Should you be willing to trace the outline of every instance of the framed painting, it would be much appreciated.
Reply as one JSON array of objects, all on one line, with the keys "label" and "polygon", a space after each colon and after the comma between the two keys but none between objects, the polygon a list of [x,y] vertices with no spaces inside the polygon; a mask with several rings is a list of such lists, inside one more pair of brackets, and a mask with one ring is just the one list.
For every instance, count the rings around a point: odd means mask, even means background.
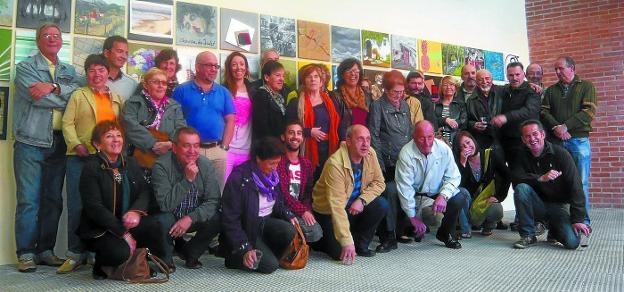
[{"label": "framed painting", "polygon": [[327,24],[298,20],[297,23],[298,45],[299,58],[309,59],[330,62],[330,34],[329,25]]},{"label": "framed painting", "polygon": [[136,80],[139,81],[141,80],[141,76],[151,68],[155,66],[155,57],[159,54],[162,49],[168,48],[169,47],[161,46],[151,45],[139,43],[129,42],[128,46],[129,52],[126,67],[128,76],[129,75]]},{"label": "framed painting", "polygon": [[270,49],[274,49],[283,57],[296,57],[296,37],[295,20],[293,19],[281,17],[265,15],[260,15],[260,40],[261,52],[264,52]]},{"label": "framed painting", "polygon": [[331,26],[332,42],[331,50],[332,54],[332,62],[339,63],[348,58],[355,58],[361,61],[361,51],[360,34],[360,30],[356,29],[349,28],[337,26]]},{"label": "framed painting", "polygon": [[[16,30],[14,55],[15,57],[15,65],[22,61],[35,54],[40,53],[36,43],[36,32],[33,30],[20,30]],[[69,37],[67,36],[63,38],[63,44],[58,54],[58,58],[63,62],[71,64],[70,44]]]},{"label": "framed painting", "polygon": [[81,37],[74,37],[73,57],[72,62],[75,68],[77,73],[83,75],[85,74],[84,67],[84,63],[87,57],[91,54],[98,54],[102,53],[102,49],[104,40],[100,39]]},{"label": "framed painting", "polygon": [[17,0],[16,27],[34,29],[45,23],[55,23],[61,28],[62,32],[69,33],[72,12],[72,0],[43,1],[39,0]]},{"label": "framed painting", "polygon": [[[245,54],[245,56],[249,65],[249,80],[254,81],[258,79],[260,75],[260,57],[257,55],[249,55]],[[225,62],[230,53],[220,53],[220,62],[221,68],[219,73],[219,77],[220,83],[223,83],[224,79],[225,66]]]},{"label": "framed painting", "polygon": [[468,64],[473,65],[476,69],[476,71],[483,69],[485,69],[485,62],[484,51],[480,49],[466,47],[464,53],[464,64]]},{"label": "framed painting", "polygon": [[418,47],[417,40],[414,38],[396,35],[392,35],[392,68],[404,70],[416,70],[418,67]]},{"label": "framed painting", "polygon": [[[285,70],[284,83],[286,85],[292,90],[297,90],[297,74],[298,70],[297,66],[297,62],[293,60],[280,59],[279,62],[283,65]],[[262,76],[259,77],[262,78]]]},{"label": "framed painting", "polygon": [[254,54],[258,53],[258,14],[230,9],[221,8],[220,43],[220,48],[225,50],[240,51]]},{"label": "framed painting", "polygon": [[106,37],[116,35],[125,36],[126,9],[127,1],[121,0],[102,0],[98,1],[80,0],[76,0],[76,12],[74,16],[74,33],[88,35]]},{"label": "framed painting", "polygon": [[447,44],[442,44],[443,69],[443,74],[457,76],[461,76],[461,70],[464,64],[464,48],[463,46]]},{"label": "framed painting", "polygon": [[418,40],[418,47],[420,48],[419,67],[423,72],[427,73],[438,74],[442,74],[443,70],[442,65],[442,58],[441,43],[425,40]]},{"label": "framed painting", "polygon": [[195,46],[213,48],[217,49],[217,29],[218,9],[212,6],[180,2],[176,2],[176,45]]},{"label": "framed painting", "polygon": [[179,64],[181,67],[180,71],[178,71],[176,75],[179,83],[182,83],[195,78],[195,64],[196,56],[202,52],[206,51],[205,49],[193,47],[177,47],[176,50],[179,60]]},{"label": "framed painting", "polygon": [[13,10],[14,0],[2,0],[4,1],[0,1],[0,26],[12,26],[13,22]]},{"label": "framed painting", "polygon": [[11,62],[12,58],[11,52],[12,46],[11,42],[12,38],[12,30],[8,29],[0,29],[0,80],[9,80],[11,71]]},{"label": "framed painting", "polygon": [[362,41],[362,47],[363,63],[364,65],[381,67],[390,68],[391,62],[391,46],[389,34],[385,33],[363,30],[361,31]]},{"label": "framed painting", "polygon": [[503,55],[502,53],[489,51],[484,51],[485,67],[492,75],[493,80],[500,81],[505,81],[505,73]]},{"label": "framed painting", "polygon": [[0,140],[7,140],[8,116],[9,93],[9,87],[2,86],[4,87],[0,87]]},{"label": "framed painting", "polygon": [[139,0],[134,1],[130,1],[129,12],[128,39],[169,44],[173,44],[173,5],[171,0]]}]

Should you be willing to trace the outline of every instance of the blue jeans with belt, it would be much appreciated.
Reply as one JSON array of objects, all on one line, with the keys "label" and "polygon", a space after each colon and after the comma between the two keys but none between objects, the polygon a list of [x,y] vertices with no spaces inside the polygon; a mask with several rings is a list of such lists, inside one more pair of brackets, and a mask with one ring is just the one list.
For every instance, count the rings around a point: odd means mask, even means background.
[{"label": "blue jeans with belt", "polygon": [[34,146],[19,142],[14,143],[14,172],[16,183],[16,196],[17,202],[15,220],[16,253],[19,259],[32,259],[35,254],[52,253],[56,242],[59,219],[61,215],[63,207],[62,191],[66,165],[66,146],[62,133],[54,132],[52,146],[48,148]]},{"label": "blue jeans with belt", "polygon": [[589,211],[589,195],[588,182],[590,174],[591,160],[591,149],[590,142],[589,138],[585,137],[581,137],[579,138],[572,138],[563,142],[563,146],[571,155],[577,167],[580,176],[581,176],[584,194],[585,194],[585,208],[586,214],[584,219],[584,223],[588,225],[590,224]]}]

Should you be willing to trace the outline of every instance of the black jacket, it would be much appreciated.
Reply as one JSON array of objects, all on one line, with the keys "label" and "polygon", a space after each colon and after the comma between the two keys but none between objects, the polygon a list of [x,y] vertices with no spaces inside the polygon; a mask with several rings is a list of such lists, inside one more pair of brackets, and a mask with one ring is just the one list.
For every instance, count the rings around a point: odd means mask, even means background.
[{"label": "black jacket", "polygon": [[437,127],[437,120],[436,118],[434,104],[431,99],[431,95],[426,87],[425,87],[421,94],[411,95],[417,98],[420,102],[421,106],[421,110],[423,114],[424,119],[432,123],[434,129],[438,128]]},{"label": "black jacket", "polygon": [[79,186],[83,207],[78,234],[82,239],[90,239],[98,237],[108,232],[121,238],[126,230],[121,219],[124,215],[121,210],[124,195],[130,196],[130,206],[128,210],[136,211],[146,216],[151,200],[151,195],[149,187],[144,179],[143,172],[132,157],[125,158],[119,171],[126,171],[129,183],[130,194],[123,194],[122,184],[115,182],[113,174],[107,161],[96,154],[89,157],[83,168]]},{"label": "black jacket", "polygon": [[449,105],[449,118],[454,119],[458,124],[458,128],[454,130],[444,122],[445,118],[442,118],[443,105],[441,97],[440,101],[435,104],[435,114],[437,121],[438,127],[443,127],[445,131],[451,132],[450,142],[453,143],[455,135],[461,130],[465,129],[467,116],[466,111],[466,104],[462,102],[453,99]]},{"label": "black jacket", "polygon": [[[283,113],[269,92],[264,89],[258,89],[252,99],[252,141],[257,141],[264,137],[270,136],[278,138],[284,133],[286,122],[286,118],[285,113],[286,105],[283,105],[284,109]],[[281,96],[286,100],[287,96]]]},{"label": "black jacket", "polygon": [[502,105],[502,97],[504,88],[493,84],[492,87],[487,98],[487,104],[485,101],[485,97],[481,90],[477,88],[473,96],[466,102],[467,112],[467,120],[466,127],[471,134],[478,140],[480,148],[485,148],[489,147],[494,143],[496,136],[496,127],[489,125],[485,131],[481,132],[474,129],[475,123],[481,121],[480,117],[485,117],[489,123],[493,117],[500,113]]},{"label": "black jacket", "polygon": [[480,194],[476,193],[476,192],[480,184],[483,184],[483,188],[493,180],[495,180],[495,196],[500,203],[507,197],[511,176],[511,172],[507,167],[502,149],[497,147],[493,147],[490,153],[487,172],[483,173],[483,168],[485,165],[485,150],[480,151],[481,165],[481,176],[479,181],[476,180],[472,172],[472,170],[468,162],[467,162],[465,167],[461,165],[457,159],[457,164],[462,177],[460,186],[466,188],[471,195],[473,199]]},{"label": "black jacket", "polygon": [[[585,197],[580,177],[573,159],[566,149],[545,141],[544,149],[539,157],[534,157],[527,147],[523,147],[523,151],[517,155],[516,163],[512,164],[514,167],[512,174],[512,180],[515,185],[522,183],[530,185],[544,202],[565,203],[570,204],[570,214],[572,223],[579,223],[583,222],[585,215]],[[547,172],[552,169],[561,171],[562,175],[553,181],[539,182],[538,178]]]},{"label": "black jacket", "polygon": [[[225,186],[222,199],[222,236],[220,239],[226,253],[243,253],[255,248],[260,226],[259,207],[259,199],[258,188],[254,182],[252,175],[252,161],[248,161],[243,164],[235,168],[230,175]],[[294,213],[285,205],[284,198],[278,185],[276,189],[278,193],[273,210],[270,216],[287,220],[289,220],[294,217]]]},{"label": "black jacket", "polygon": [[507,137],[512,138],[520,138],[520,131],[519,127],[522,122],[531,119],[539,120],[540,110],[540,95],[535,92],[530,86],[528,82],[525,81],[520,87],[515,89],[508,85],[506,86],[502,96],[503,98],[501,110],[501,114],[504,114],[507,119],[507,123],[500,128],[500,135],[503,139]]}]

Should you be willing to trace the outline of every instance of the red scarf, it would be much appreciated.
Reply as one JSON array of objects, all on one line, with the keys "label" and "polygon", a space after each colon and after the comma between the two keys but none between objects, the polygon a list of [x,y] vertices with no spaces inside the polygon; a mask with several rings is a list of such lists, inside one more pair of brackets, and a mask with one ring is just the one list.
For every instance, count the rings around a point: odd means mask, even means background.
[{"label": "red scarf", "polygon": [[[338,135],[339,117],[332,100],[326,92],[321,91],[320,94],[327,111],[328,111],[330,119],[329,131],[327,134],[329,145],[329,155],[333,154],[337,149],[339,140]],[[316,139],[312,137],[306,139],[305,148],[306,157],[312,162],[312,167],[317,167],[319,164],[318,145]],[[309,97],[306,93],[304,97],[304,128],[314,128],[314,120],[315,122],[314,111]]]}]

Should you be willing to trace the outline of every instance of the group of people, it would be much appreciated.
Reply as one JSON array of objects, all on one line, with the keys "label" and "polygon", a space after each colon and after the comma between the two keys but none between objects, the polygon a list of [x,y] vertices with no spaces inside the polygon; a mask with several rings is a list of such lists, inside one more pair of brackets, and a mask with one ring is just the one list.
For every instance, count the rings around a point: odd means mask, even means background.
[{"label": "group of people", "polygon": [[[449,248],[461,248],[460,238],[469,238],[476,227],[486,236],[502,224],[502,202],[513,184],[517,229],[521,238],[513,247],[528,248],[547,227],[549,240],[574,250],[579,244],[579,234],[589,235],[588,188],[590,152],[588,136],[596,107],[595,87],[575,74],[575,61],[567,57],[558,59],[554,67],[560,81],[544,90],[536,76],[544,74],[540,66],[532,63],[527,70],[530,82],[526,81],[522,63],[511,63],[506,67],[509,85],[493,86],[491,72],[464,65],[461,85],[457,86],[451,77],[442,77],[440,99],[433,98],[426,88],[422,71],[410,72],[405,79],[396,69],[383,74],[381,96],[363,88],[363,67],[357,58],[348,58],[339,65],[336,89],[328,91],[329,74],[322,64],[309,64],[299,70],[299,91],[290,90],[284,83],[285,70],[275,49],[266,51],[261,58],[261,80],[249,81],[249,65],[245,55],[234,51],[226,58],[222,85],[215,82],[221,67],[213,52],[201,52],[196,58],[194,79],[180,84],[175,77],[180,67],[176,51],[166,48],[156,58],[156,66],[143,75],[140,84],[121,71],[128,58],[128,40],[117,35],[106,39],[101,53],[87,56],[83,81],[71,65],[59,61],[57,54],[62,45],[62,32],[56,24],[43,24],[36,32],[39,53],[18,64],[15,77],[14,134],[14,165],[17,201],[15,231],[19,272],[33,272],[38,264],[58,266],[57,273],[69,273],[87,263],[93,264],[93,278],[106,278],[105,267],[119,267],[139,247],[147,247],[166,262],[170,272],[175,271],[174,254],[184,260],[186,269],[202,268],[199,258],[209,249],[225,260],[225,267],[271,274],[279,267],[279,259],[296,234],[295,225],[299,225],[311,247],[349,265],[359,256],[371,256],[398,248],[397,242],[419,241],[441,220],[435,237]],[[67,182],[68,252],[64,261],[52,253],[62,207],[63,179]],[[369,247],[376,234],[381,242],[374,250]]]}]

